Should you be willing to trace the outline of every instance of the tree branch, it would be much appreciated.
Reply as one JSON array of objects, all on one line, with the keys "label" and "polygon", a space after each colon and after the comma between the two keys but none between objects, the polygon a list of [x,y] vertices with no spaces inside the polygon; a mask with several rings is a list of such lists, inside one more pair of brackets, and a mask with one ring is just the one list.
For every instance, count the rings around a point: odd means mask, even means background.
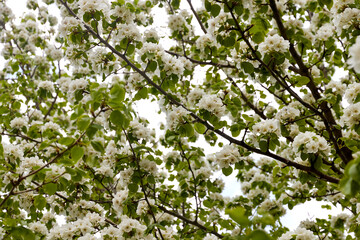
[{"label": "tree branch", "polygon": [[207,33],[207,32],[200,18],[194,8],[191,2],[191,0],[187,0],[188,3],[191,9],[199,24],[202,30],[206,35]]},{"label": "tree branch", "polygon": [[171,211],[164,207],[160,205],[156,205],[158,208],[166,213],[167,213],[187,223],[197,227],[216,236],[221,239],[225,237],[223,236],[219,233],[214,230],[209,229],[206,227],[195,221],[191,220],[176,212]]},{"label": "tree branch", "polygon": [[[352,158],[352,152],[349,148],[345,146],[344,142],[341,140],[342,136],[342,131],[336,128],[337,124],[332,114],[331,109],[327,105],[327,101],[321,101],[319,105],[322,111],[323,112],[318,115],[323,118],[326,128],[330,136],[330,138],[336,149],[336,151],[342,160],[347,164]],[[305,65],[301,57],[297,52],[293,44],[288,37],[279,12],[277,8],[274,0],[270,0],[270,6],[273,12],[274,18],[276,22],[282,37],[290,42],[290,52],[293,58],[296,62],[299,67],[299,74],[306,77],[311,80],[307,83],[307,86],[310,90],[315,100],[320,100],[321,96],[315,84],[312,76]],[[343,146],[341,149],[339,145]]]}]

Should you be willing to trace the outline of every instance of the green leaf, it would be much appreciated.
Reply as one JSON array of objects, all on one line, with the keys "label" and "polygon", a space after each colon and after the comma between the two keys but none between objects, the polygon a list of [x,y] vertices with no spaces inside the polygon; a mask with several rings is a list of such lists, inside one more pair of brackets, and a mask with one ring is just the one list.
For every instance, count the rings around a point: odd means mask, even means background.
[{"label": "green leaf", "polygon": [[222,168],[222,173],[226,176],[228,176],[232,174],[233,170],[231,166],[230,166],[226,168]]},{"label": "green leaf", "polygon": [[245,72],[245,73],[252,74],[254,72],[254,68],[252,64],[248,62],[243,62],[242,61],[241,66]]},{"label": "green leaf", "polygon": [[76,146],[72,148],[71,151],[71,156],[73,160],[75,163],[79,161],[78,160],[82,158],[84,154],[84,150],[83,148],[79,146]]},{"label": "green leaf", "polygon": [[211,3],[207,0],[205,0],[205,5],[204,3],[206,11],[209,12],[211,11]]},{"label": "green leaf", "polygon": [[95,20],[93,20],[93,22],[92,20],[90,24],[93,29],[97,29],[98,25],[98,22]]},{"label": "green leaf", "polygon": [[309,154],[302,152],[300,154],[301,159],[305,161],[306,160],[309,158]]},{"label": "green leaf", "polygon": [[145,87],[143,87],[135,94],[134,99],[135,100],[145,99],[148,98],[148,89]]},{"label": "green leaf", "polygon": [[100,129],[96,127],[96,124],[92,124],[87,128],[86,133],[86,135],[90,138],[88,139],[92,139],[96,133],[96,132]]},{"label": "green leaf", "polygon": [[275,178],[276,178],[277,175],[280,170],[280,168],[281,167],[278,166],[274,167],[272,174],[274,179]]},{"label": "green leaf", "polygon": [[226,47],[232,47],[235,43],[235,38],[233,36],[229,36],[225,38],[223,42],[223,45]]},{"label": "green leaf", "polygon": [[204,134],[206,132],[206,128],[205,125],[202,124],[197,122],[197,123],[194,124],[194,127],[196,131],[200,134]]},{"label": "green leaf", "polygon": [[0,139],[0,159],[4,159],[4,150],[3,146],[1,142],[1,136]]},{"label": "green leaf", "polygon": [[75,140],[73,138],[69,137],[62,137],[64,138],[60,138],[59,141],[60,144],[67,146],[71,145]]},{"label": "green leaf", "polygon": [[91,144],[94,149],[95,150],[99,152],[104,153],[105,150],[104,149],[103,145],[98,141],[91,141]]},{"label": "green leaf", "polygon": [[83,18],[84,22],[89,22],[90,21],[92,16],[91,17],[91,13],[87,12],[83,15]]},{"label": "green leaf", "polygon": [[343,177],[345,178],[342,178],[339,184],[339,187],[343,194],[350,196],[355,196],[358,192],[359,194],[360,189],[360,185],[355,181],[351,178],[347,176]]},{"label": "green leaf", "polygon": [[157,62],[155,61],[149,61],[147,68],[148,71],[154,72],[157,68]]},{"label": "green leaf", "polygon": [[11,67],[14,72],[18,71],[19,69],[19,63],[16,62],[12,64]]},{"label": "green leaf", "polygon": [[310,80],[308,77],[302,76],[297,76],[295,79],[296,83],[295,86],[300,87],[307,84]]},{"label": "green leaf", "polygon": [[317,157],[314,164],[314,168],[318,170],[321,170],[322,165],[322,161],[321,157]]},{"label": "green leaf", "polygon": [[275,224],[275,220],[273,216],[274,215],[269,214],[271,213],[265,212],[267,213],[262,214],[262,216],[259,220],[259,222],[265,225],[273,225]]},{"label": "green leaf", "polygon": [[38,196],[34,197],[34,205],[37,209],[42,210],[45,208],[46,204],[47,203],[45,198],[41,195],[36,195]]},{"label": "green leaf", "polygon": [[93,15],[95,16],[93,17],[97,20],[95,21],[99,21],[101,16],[100,13],[100,11],[95,11]]},{"label": "green leaf", "polygon": [[110,100],[109,105],[114,108],[120,108],[123,104],[123,102],[125,98],[125,90],[121,85],[117,84],[115,84],[110,91]]},{"label": "green leaf", "polygon": [[281,135],[285,137],[287,137],[291,134],[290,133],[287,129],[285,125],[281,124],[280,128],[281,130]]},{"label": "green leaf", "polygon": [[126,49],[126,47],[127,47],[129,42],[128,39],[129,38],[123,38],[120,42],[120,49]]},{"label": "green leaf", "polygon": [[128,186],[129,191],[133,193],[136,193],[138,190],[138,185],[134,183],[130,183]]},{"label": "green leaf", "polygon": [[263,32],[256,32],[252,37],[253,42],[257,43],[258,44],[264,41],[265,36]]},{"label": "green leaf", "polygon": [[82,117],[78,119],[77,123],[78,129],[79,131],[83,131],[90,125],[91,119],[87,116],[86,115],[82,116]]},{"label": "green leaf", "polygon": [[10,229],[9,232],[11,236],[11,238],[8,238],[9,236],[5,238],[4,239],[29,240],[35,240],[35,235],[31,230],[21,226],[17,226]]},{"label": "green leaf", "polygon": [[76,101],[81,101],[83,98],[83,89],[79,89],[75,91],[75,97]]},{"label": "green leaf", "polygon": [[183,126],[185,130],[185,135],[188,137],[192,137],[194,134],[194,130],[191,124],[187,123]]},{"label": "green leaf", "polygon": [[52,195],[56,193],[57,189],[57,184],[53,183],[47,183],[49,184],[45,184],[43,188],[44,192],[47,194]]},{"label": "green leaf", "polygon": [[251,240],[272,240],[272,239],[267,233],[262,230],[258,229],[253,231],[248,235],[246,239]]},{"label": "green leaf", "polygon": [[239,16],[241,16],[244,10],[243,5],[242,6],[241,2],[237,3],[238,4],[234,7],[235,13]]},{"label": "green leaf", "polygon": [[221,8],[219,5],[215,4],[211,6],[211,15],[214,17],[218,16],[220,12]]},{"label": "green leaf", "polygon": [[265,141],[261,140],[259,143],[260,150],[263,152],[267,152],[268,150],[268,145],[267,141]]},{"label": "green leaf", "polygon": [[328,9],[331,9],[333,4],[333,0],[320,0],[319,2],[327,6]]},{"label": "green leaf", "polygon": [[180,0],[172,0],[171,2],[171,6],[172,5],[174,9],[179,9],[180,4]]},{"label": "green leaf", "polygon": [[226,214],[230,216],[230,218],[239,224],[240,226],[245,227],[249,225],[251,223],[247,216],[245,215],[245,211],[246,212],[244,208],[239,206],[240,207],[231,208],[227,208],[225,211]]},{"label": "green leaf", "polygon": [[129,120],[126,118],[124,114],[117,110],[114,110],[110,115],[110,121],[115,125],[122,128],[127,128],[129,124]]},{"label": "green leaf", "polygon": [[127,50],[126,54],[127,53],[128,55],[132,55],[130,54],[134,53],[135,49],[135,45],[131,44],[129,44]]}]

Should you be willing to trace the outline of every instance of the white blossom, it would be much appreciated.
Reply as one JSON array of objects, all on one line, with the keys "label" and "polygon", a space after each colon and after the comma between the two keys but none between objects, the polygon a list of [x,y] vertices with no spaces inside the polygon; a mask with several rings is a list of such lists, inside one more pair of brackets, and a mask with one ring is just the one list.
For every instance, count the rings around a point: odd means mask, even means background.
[{"label": "white blossom", "polygon": [[47,229],[46,225],[40,222],[33,222],[29,224],[29,229],[35,232],[37,232],[43,235],[46,235],[48,233],[48,229]]},{"label": "white blossom", "polygon": [[273,52],[277,52],[284,53],[288,51],[290,45],[289,41],[284,39],[280,36],[278,34],[274,34],[274,35],[266,37],[264,41],[265,42],[260,43],[259,45],[259,49],[258,49],[260,53],[264,54]]},{"label": "white blossom", "polygon": [[341,118],[341,121],[346,125],[351,127],[360,122],[360,102],[357,103],[353,104],[352,104],[347,107],[344,109],[344,113]]},{"label": "white blossom", "polygon": [[319,28],[316,33],[315,38],[320,40],[325,41],[327,40],[332,36],[335,29],[335,28],[332,24],[328,23],[326,23]]},{"label": "white blossom", "polygon": [[99,11],[101,10],[104,14],[105,16],[107,15],[110,8],[110,4],[109,4],[108,0],[80,0],[79,3],[80,10],[79,12],[81,16],[85,14],[84,13],[88,12]]},{"label": "white blossom", "polygon": [[221,151],[216,153],[215,156],[215,161],[219,164],[220,168],[226,168],[230,166],[230,164],[234,164],[240,160],[240,154],[236,146],[232,145],[225,145]]},{"label": "white blossom", "polygon": [[50,92],[54,92],[54,87],[53,82],[49,81],[40,81],[38,85],[38,87],[46,90]]},{"label": "white blossom", "polygon": [[221,118],[225,113],[225,108],[220,98],[215,95],[214,95],[207,94],[203,95],[198,104],[199,109],[204,109],[212,113],[218,117]]},{"label": "white blossom", "polygon": [[267,119],[261,122],[257,122],[253,127],[253,133],[255,134],[259,134],[261,135],[269,133],[274,133],[278,135],[280,135],[280,125],[278,120],[276,119]]},{"label": "white blossom", "polygon": [[301,133],[295,137],[293,142],[292,144],[295,152],[301,151],[301,147],[305,153],[316,153],[320,151],[326,154],[329,153],[330,149],[329,145],[328,145],[326,140],[322,137],[312,132],[306,131],[308,132],[302,133]]},{"label": "white blossom", "polygon": [[[290,231],[283,234],[279,239],[280,240],[294,240],[292,239],[299,240],[314,240],[318,238],[313,234],[313,232],[301,227],[299,227],[294,230],[295,231]],[[296,236],[294,239],[293,236]]]},{"label": "white blossom", "polygon": [[168,25],[171,30],[176,31],[180,31],[184,30],[184,28],[186,24],[185,20],[182,15],[178,15],[174,14],[175,15],[171,15],[168,20]]},{"label": "white blossom", "polygon": [[69,85],[69,91],[73,92],[79,89],[85,89],[88,85],[88,81],[86,79],[80,78],[81,79],[76,79],[70,82]]},{"label": "white blossom", "polygon": [[[360,83],[352,83],[351,85],[350,83],[346,89],[345,94],[345,98],[349,104],[355,103],[354,102],[354,100],[359,96],[360,92]],[[358,100],[360,100],[359,98]]]},{"label": "white blossom", "polygon": [[25,126],[26,126],[28,121],[27,118],[23,117],[17,117],[13,119],[10,122],[10,127],[13,128],[20,129]]},{"label": "white blossom", "polygon": [[350,56],[347,62],[348,63],[350,68],[352,68],[358,73],[360,73],[360,37],[357,37],[355,44],[352,45],[349,49],[349,56]]}]

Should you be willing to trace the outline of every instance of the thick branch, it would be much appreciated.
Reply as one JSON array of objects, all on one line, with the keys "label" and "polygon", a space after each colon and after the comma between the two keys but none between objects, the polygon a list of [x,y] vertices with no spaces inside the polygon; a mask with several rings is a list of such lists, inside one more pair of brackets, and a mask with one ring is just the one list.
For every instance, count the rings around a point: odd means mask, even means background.
[{"label": "thick branch", "polygon": [[[328,132],[329,132],[330,138],[335,147],[338,154],[345,163],[348,163],[352,158],[352,151],[346,147],[343,141],[341,140],[342,136],[342,132],[334,126],[338,125],[337,124],[332,113],[330,108],[328,106],[326,101],[321,101],[319,105],[323,113],[319,115],[323,118],[326,127]],[[305,65],[300,55],[299,55],[294,47],[294,44],[290,41],[288,37],[279,12],[276,6],[275,0],[270,0],[270,6],[273,12],[274,17],[282,37],[290,42],[290,52],[293,58],[296,62],[299,67],[299,73],[300,75],[308,77],[310,80],[307,86],[310,90],[315,100],[320,100],[321,96],[308,69]],[[339,145],[344,147],[341,148],[340,149]]]}]

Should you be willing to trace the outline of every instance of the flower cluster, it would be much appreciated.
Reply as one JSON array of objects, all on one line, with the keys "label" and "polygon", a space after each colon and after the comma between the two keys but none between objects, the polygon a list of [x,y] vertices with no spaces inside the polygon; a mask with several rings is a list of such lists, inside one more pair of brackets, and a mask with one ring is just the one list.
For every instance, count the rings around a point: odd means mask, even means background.
[{"label": "flower cluster", "polygon": [[216,40],[211,35],[207,34],[199,37],[196,41],[196,47],[202,51],[204,51],[206,47],[212,47],[217,45]]},{"label": "flower cluster", "polygon": [[184,116],[185,118],[188,114],[188,113],[184,108],[180,107],[176,107],[171,111],[167,112],[167,124],[169,129],[175,130],[179,125],[179,124],[184,122]]},{"label": "flower cluster", "polygon": [[260,53],[264,54],[273,52],[277,52],[284,53],[288,51],[290,45],[289,41],[286,40],[282,37],[277,34],[274,34],[274,35],[266,37],[264,41],[260,44],[259,45],[259,49],[258,49]]},{"label": "flower cluster", "polygon": [[[294,239],[299,240],[313,240],[317,238],[312,231],[306,229],[301,227],[299,227],[294,230],[295,231],[290,231],[283,234],[279,239],[280,240],[290,240]],[[293,237],[296,236],[296,238]]]},{"label": "flower cluster", "polygon": [[[339,35],[343,32],[342,31],[348,28],[360,20],[360,9],[354,8],[344,8],[346,9],[342,12],[334,16],[333,22],[336,27],[337,32]],[[340,2],[342,1],[337,1]]]},{"label": "flower cluster", "polygon": [[[360,95],[360,83],[351,83],[353,84],[349,84],[345,92],[345,98],[348,102],[350,104],[356,103],[354,101],[356,98],[358,102],[359,100],[360,102],[359,93]],[[357,99],[358,97],[359,99]]]},{"label": "flower cluster", "polygon": [[241,158],[238,148],[234,145],[227,145],[223,147],[223,149],[219,152],[218,152],[214,155],[216,163],[218,163],[220,168],[226,168],[230,166],[231,164],[235,164],[236,162],[240,161],[240,156]]},{"label": "flower cluster", "polygon": [[326,89],[331,89],[331,90],[333,93],[338,94],[342,96],[345,92],[346,88],[347,89],[345,84],[344,84],[339,81],[336,81],[332,80],[326,85]]},{"label": "flower cluster", "polygon": [[204,95],[203,95],[198,104],[199,109],[204,109],[212,113],[218,117],[220,118],[221,117],[225,114],[225,108],[220,98],[215,95],[206,94]]},{"label": "flower cluster", "polygon": [[316,38],[320,40],[324,41],[328,39],[332,36],[335,28],[332,24],[328,23],[327,23],[323,25],[318,29],[316,34],[315,37]]},{"label": "flower cluster", "polygon": [[80,0],[79,3],[80,11],[79,9],[79,13],[82,17],[85,13],[89,12],[93,12],[101,10],[102,12],[107,13],[108,13],[110,9],[110,5],[108,1],[106,0]]},{"label": "flower cluster", "polygon": [[350,68],[352,68],[358,73],[360,73],[360,37],[357,37],[356,41],[349,49],[349,53],[350,57],[347,62],[348,63]]},{"label": "flower cluster", "polygon": [[[70,82],[68,86],[70,92],[75,92],[76,90],[85,89],[88,85],[88,81],[86,79],[80,78],[81,79],[76,79]],[[65,80],[64,83],[65,84],[66,84]]]},{"label": "flower cluster", "polygon": [[136,234],[134,238],[134,239],[139,238],[143,236],[146,229],[146,226],[143,225],[138,221],[134,219],[126,217],[126,215],[125,215],[121,218],[121,222],[118,226],[119,230],[119,232],[124,233],[129,233]]},{"label": "flower cluster", "polygon": [[140,139],[144,139],[148,141],[150,140],[155,133],[149,129],[145,126],[144,125],[144,124],[139,122],[139,120],[134,120],[130,122],[130,128],[132,128],[132,133],[136,138]]},{"label": "flower cluster", "polygon": [[278,120],[276,119],[268,119],[263,121],[255,123],[253,127],[253,133],[256,134],[264,135],[270,133],[274,133],[278,135],[280,135],[280,125]]},{"label": "flower cluster", "polygon": [[126,38],[132,41],[140,41],[141,39],[141,35],[136,25],[132,23],[128,24],[123,24],[120,26],[118,31],[116,35],[115,34],[115,39],[118,41],[123,40],[121,39]]},{"label": "flower cluster", "polygon": [[10,122],[10,127],[13,128],[20,129],[25,126],[27,126],[28,122],[28,119],[25,117],[17,117],[13,119]]},{"label": "flower cluster", "polygon": [[165,70],[168,75],[174,74],[178,76],[182,75],[185,69],[184,66],[184,60],[187,61],[184,59],[178,59],[172,56],[167,55],[163,55],[162,58],[163,63],[164,61],[164,72]]},{"label": "flower cluster", "polygon": [[360,120],[360,102],[357,102],[359,103],[349,105],[347,108],[345,108],[343,116],[341,118],[342,123],[350,127],[352,127],[356,124],[359,124]]},{"label": "flower cluster", "polygon": [[313,132],[308,131],[304,133],[301,133],[295,137],[292,145],[296,153],[297,152],[303,151],[306,153],[314,153],[322,152],[326,154],[330,153],[330,148],[327,142],[323,137],[319,136]]},{"label": "flower cluster", "polygon": [[173,31],[183,31],[186,26],[186,22],[183,16],[179,14],[180,15],[171,15],[168,20],[169,20],[168,24],[169,28]]},{"label": "flower cluster", "polygon": [[53,82],[49,81],[40,81],[38,85],[38,87],[46,90],[50,92],[54,92],[54,87]]},{"label": "flower cluster", "polygon": [[295,120],[296,117],[300,116],[300,111],[297,109],[293,107],[289,106],[285,106],[277,112],[276,116],[280,121],[285,120],[286,120],[290,121]]},{"label": "flower cluster", "polygon": [[120,216],[123,210],[123,205],[125,201],[128,198],[129,192],[126,188],[126,190],[118,191],[112,200],[112,206],[116,212],[117,212]]},{"label": "flower cluster", "polygon": [[134,19],[135,18],[134,13],[131,12],[129,8],[126,8],[125,4],[121,6],[117,5],[115,5],[115,7],[110,10],[109,14],[114,17],[119,18],[123,21],[127,23],[132,23]]}]

